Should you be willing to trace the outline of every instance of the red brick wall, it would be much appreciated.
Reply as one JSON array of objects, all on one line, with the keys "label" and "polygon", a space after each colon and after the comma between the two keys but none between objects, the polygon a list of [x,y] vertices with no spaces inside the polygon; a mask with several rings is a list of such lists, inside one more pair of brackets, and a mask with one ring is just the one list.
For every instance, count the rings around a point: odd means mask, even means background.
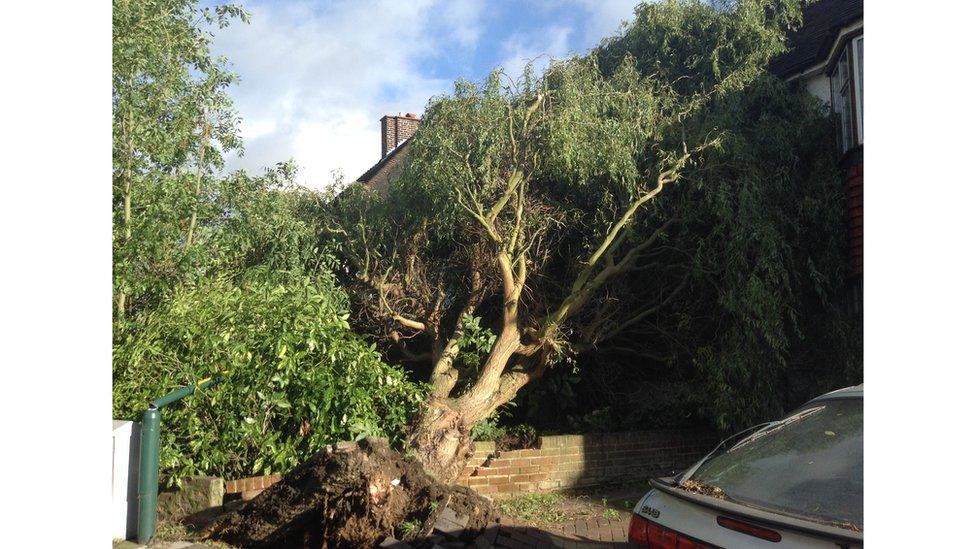
[{"label": "red brick wall", "polygon": [[[458,484],[470,487],[484,496],[497,497],[520,493],[590,486],[631,479],[642,479],[669,474],[686,468],[709,452],[719,440],[714,434],[697,432],[646,431],[639,432],[549,436],[541,437],[541,448],[537,449],[495,452],[495,442],[475,442],[475,454],[470,458]],[[226,494],[242,493],[242,498],[248,500],[280,480],[280,474],[226,481]]]},{"label": "red brick wall", "polygon": [[281,475],[274,474],[269,476],[253,477],[228,481],[225,484],[225,493],[228,494],[240,493],[243,500],[249,500],[254,498],[264,490],[281,480]]},{"label": "red brick wall", "polygon": [[858,162],[845,169],[844,188],[847,211],[848,247],[849,261],[853,275],[859,276],[863,274],[863,162]]},{"label": "red brick wall", "polygon": [[262,490],[269,487],[277,482],[281,479],[281,475],[276,474],[259,477],[252,477],[243,479],[227,481],[225,485],[225,493],[238,493],[247,491]]},{"label": "red brick wall", "polygon": [[477,442],[475,454],[470,458],[459,484],[470,487],[482,495],[497,497],[511,494],[581,487],[631,479],[641,479],[664,475],[686,468],[710,451],[718,441],[716,436],[707,433],[665,432],[632,432],[552,436],[542,437],[541,449],[495,452],[494,442]]}]

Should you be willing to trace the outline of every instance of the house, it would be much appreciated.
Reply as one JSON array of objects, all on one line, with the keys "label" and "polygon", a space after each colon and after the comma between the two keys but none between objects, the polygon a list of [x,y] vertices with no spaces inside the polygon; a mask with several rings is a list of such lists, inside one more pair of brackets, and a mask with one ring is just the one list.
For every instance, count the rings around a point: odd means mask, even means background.
[{"label": "house", "polygon": [[787,82],[794,82],[825,103],[835,121],[846,205],[847,241],[852,291],[856,293],[855,301],[859,303],[863,277],[863,63],[863,0],[820,0],[804,7],[802,27],[788,35],[789,52],[773,60],[770,66],[772,72]]},{"label": "house", "polygon": [[380,118],[381,128],[381,155],[380,160],[360,176],[356,181],[366,185],[380,193],[385,193],[391,182],[400,177],[405,166],[405,160],[408,154],[411,139],[419,126],[420,120],[413,112],[405,115],[387,115]]}]

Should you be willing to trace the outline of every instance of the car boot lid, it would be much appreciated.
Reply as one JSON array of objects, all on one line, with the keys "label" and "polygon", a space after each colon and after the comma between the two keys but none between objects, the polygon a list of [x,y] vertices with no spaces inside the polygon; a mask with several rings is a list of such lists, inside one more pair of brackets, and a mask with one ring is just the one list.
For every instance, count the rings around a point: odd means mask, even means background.
[{"label": "car boot lid", "polygon": [[830,538],[848,544],[863,544],[863,531],[851,529],[774,512],[743,504],[733,501],[696,493],[681,488],[670,479],[661,480],[651,479],[650,484],[655,489],[682,500],[706,507],[729,516],[747,521],[758,522],[766,525],[815,535]]}]

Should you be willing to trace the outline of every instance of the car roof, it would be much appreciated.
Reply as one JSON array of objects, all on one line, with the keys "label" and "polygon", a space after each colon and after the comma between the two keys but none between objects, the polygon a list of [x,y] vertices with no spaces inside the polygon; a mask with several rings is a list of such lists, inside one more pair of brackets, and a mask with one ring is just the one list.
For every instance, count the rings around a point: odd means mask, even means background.
[{"label": "car roof", "polygon": [[809,403],[815,402],[828,399],[841,398],[863,398],[863,383],[858,385],[835,390],[812,399]]}]

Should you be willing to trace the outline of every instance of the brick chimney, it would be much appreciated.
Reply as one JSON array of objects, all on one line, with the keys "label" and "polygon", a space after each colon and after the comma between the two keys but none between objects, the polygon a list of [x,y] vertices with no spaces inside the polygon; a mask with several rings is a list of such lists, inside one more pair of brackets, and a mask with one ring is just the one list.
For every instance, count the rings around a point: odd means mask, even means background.
[{"label": "brick chimney", "polygon": [[414,113],[408,113],[404,116],[396,115],[387,115],[381,118],[381,158],[385,157],[392,150],[415,133],[419,125],[420,120]]}]

